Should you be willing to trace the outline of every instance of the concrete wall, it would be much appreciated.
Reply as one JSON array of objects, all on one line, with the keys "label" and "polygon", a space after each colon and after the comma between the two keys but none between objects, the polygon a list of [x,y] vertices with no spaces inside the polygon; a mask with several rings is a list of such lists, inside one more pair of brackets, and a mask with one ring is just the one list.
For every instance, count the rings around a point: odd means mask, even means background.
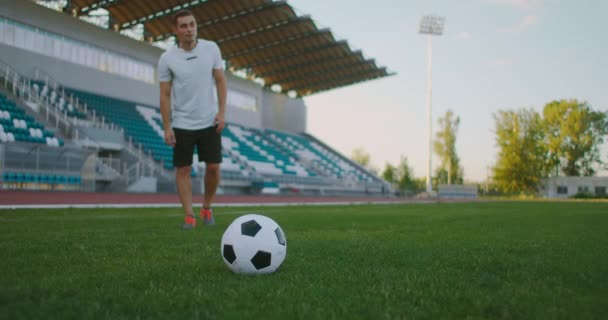
[{"label": "concrete wall", "polygon": [[300,133],[305,132],[307,123],[306,119],[306,107],[303,100],[290,98],[284,95],[265,90],[263,97],[263,103],[262,116],[264,128],[271,128],[289,132]]},{"label": "concrete wall", "polygon": [[257,84],[251,81],[234,76],[228,72],[226,72],[228,87],[228,95],[230,96],[231,92],[237,92],[241,94],[247,95],[255,98],[256,104],[256,110],[246,110],[230,104],[231,100],[229,96],[226,114],[226,121],[239,124],[249,127],[261,129],[263,128],[262,120],[261,105],[263,98],[263,94],[260,85]]}]

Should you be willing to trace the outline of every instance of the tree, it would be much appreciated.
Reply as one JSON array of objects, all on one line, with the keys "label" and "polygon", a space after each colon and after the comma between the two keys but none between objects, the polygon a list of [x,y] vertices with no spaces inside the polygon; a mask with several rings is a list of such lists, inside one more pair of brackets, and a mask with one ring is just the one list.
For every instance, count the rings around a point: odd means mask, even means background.
[{"label": "tree", "polygon": [[385,168],[382,173],[382,178],[386,181],[394,185],[397,182],[396,167],[390,164],[391,163],[386,163]]},{"label": "tree", "polygon": [[461,166],[459,169],[457,175],[453,174],[450,175],[446,169],[442,167],[437,167],[435,170],[434,177],[432,181],[433,183],[433,188],[436,190],[439,184],[462,184],[464,180],[463,179],[463,170]]},{"label": "tree", "polygon": [[541,179],[547,176],[547,149],[544,143],[545,133],[542,119],[540,114],[531,109],[522,109],[518,111],[500,111],[494,114],[496,129],[496,142],[499,149],[496,165],[493,169],[494,180],[501,191],[508,193],[517,193],[522,192],[530,194],[536,193],[541,182]]},{"label": "tree", "polygon": [[426,177],[422,177],[418,178],[413,178],[413,186],[414,184],[413,190],[415,190],[415,192],[421,191],[426,189]]},{"label": "tree", "polygon": [[413,178],[413,169],[409,165],[407,157],[401,156],[400,161],[396,168],[397,186],[399,190],[403,191],[409,190],[414,192],[417,190]]},{"label": "tree", "polygon": [[439,118],[439,130],[436,134],[436,138],[434,142],[434,150],[440,160],[440,166],[436,171],[436,175],[438,183],[461,184],[463,180],[463,170],[459,162],[460,161],[455,148],[456,139],[460,118],[454,115],[455,114],[449,109],[444,116]]},{"label": "tree", "polygon": [[370,154],[363,148],[361,147],[357,147],[359,148],[355,148],[352,152],[351,159],[352,160],[360,165],[364,167],[368,166],[370,164],[371,158]]},{"label": "tree", "polygon": [[573,99],[553,101],[545,105],[543,112],[546,135],[546,140],[549,156],[549,168],[554,174],[558,175],[560,171],[567,176],[589,176],[595,173],[594,165],[602,165],[599,149],[608,133],[608,113],[593,110],[588,103]]},{"label": "tree", "polygon": [[402,156],[398,165],[397,166],[387,163],[383,171],[382,175],[383,179],[392,184],[394,188],[399,190],[403,193],[408,191],[415,192],[419,189],[418,188],[415,181],[413,177],[413,169],[409,166],[407,158]]},{"label": "tree", "polygon": [[364,148],[360,147],[359,148],[355,148],[352,152],[351,159],[352,160],[374,174],[378,174],[378,169],[371,164],[371,156]]}]

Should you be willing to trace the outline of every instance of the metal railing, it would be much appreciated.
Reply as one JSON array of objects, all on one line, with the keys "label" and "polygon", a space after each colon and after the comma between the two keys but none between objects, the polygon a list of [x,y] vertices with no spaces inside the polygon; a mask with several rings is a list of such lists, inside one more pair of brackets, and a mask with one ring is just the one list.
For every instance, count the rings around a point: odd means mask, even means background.
[{"label": "metal railing", "polygon": [[[116,126],[112,123],[107,122],[103,116],[99,117],[96,113],[96,111],[89,108],[87,104],[80,101],[78,97],[72,94],[67,94],[63,85],[50,75],[40,68],[35,68],[34,73],[34,81],[38,81],[44,84],[47,88],[51,89],[56,93],[58,98],[62,98],[70,104],[71,104],[74,109],[82,112],[85,116],[87,120],[84,120],[72,117],[71,120],[74,125],[92,126],[108,130],[115,130],[124,131],[123,129]],[[49,99],[48,95],[46,95],[41,99]]]},{"label": "metal railing", "polygon": [[[0,81],[3,86],[14,95],[24,101],[36,104],[38,108],[38,114],[46,118],[47,123],[53,125],[55,129],[60,130],[64,136],[75,139],[86,135],[77,126],[91,126],[111,130],[120,130],[124,136],[124,129],[106,121],[105,117],[100,117],[85,104],[72,95],[67,95],[62,85],[52,77],[40,69],[36,69],[36,80],[42,82],[72,104],[74,108],[81,111],[85,114],[87,121],[83,121],[67,115],[67,110],[60,110],[57,104],[53,104],[47,96],[42,96],[34,89],[32,80],[21,75],[8,64],[0,60]],[[136,145],[129,136],[124,145],[124,150],[138,160],[130,165],[123,163],[120,178],[130,183],[143,175],[157,175],[167,178],[172,178],[173,174],[164,169],[162,163],[158,164],[151,155],[143,151],[141,144]],[[94,142],[99,147],[99,142],[89,137],[88,139]]]},{"label": "metal railing", "polygon": [[31,86],[31,81],[27,78],[22,76],[9,65],[6,63],[0,60],[0,79],[4,87],[17,97],[26,102],[33,103],[38,107],[38,113],[45,116],[47,123],[53,125],[55,129],[60,130],[62,134],[68,137],[72,136],[73,124],[68,120],[67,111],[63,113],[55,106],[54,106],[47,100],[41,99]]},{"label": "metal railing", "polygon": [[[165,178],[172,178],[173,174],[164,169],[163,163],[158,163],[154,160],[152,155],[143,151],[141,144],[136,145],[133,141],[131,137],[125,137],[124,149],[139,160],[131,165],[124,164],[122,173],[126,178],[130,173],[134,172],[139,175],[135,178],[142,176],[142,174],[157,174]],[[72,95],[67,97],[74,103],[74,107],[83,112],[94,127],[110,130],[120,130],[124,137],[125,133],[123,128],[116,126],[112,123],[107,121],[104,116],[98,116],[95,110],[88,107],[88,105]],[[55,90],[60,92],[65,97],[65,91],[61,83],[40,68],[36,68],[35,72],[36,80],[43,81]]]}]

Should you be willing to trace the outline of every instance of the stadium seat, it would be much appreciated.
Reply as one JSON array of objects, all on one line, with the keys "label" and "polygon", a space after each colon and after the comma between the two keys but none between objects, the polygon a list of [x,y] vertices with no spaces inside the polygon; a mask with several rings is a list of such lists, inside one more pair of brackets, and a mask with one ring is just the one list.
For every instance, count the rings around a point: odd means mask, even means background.
[{"label": "stadium seat", "polygon": [[331,151],[308,138],[302,135],[267,129],[265,132],[269,139],[281,146],[291,155],[308,163],[313,163],[318,172],[325,176],[340,179],[345,179],[362,182],[375,180],[370,174],[354,166],[344,158],[336,153]]},{"label": "stadium seat", "polygon": [[258,131],[234,124],[228,124],[225,129],[222,137],[224,147],[252,166],[258,172],[262,174],[275,175],[287,175],[305,177],[309,177],[315,175],[313,173],[280,150],[273,143],[269,141]]},{"label": "stadium seat", "polygon": [[[0,130],[0,140],[3,142],[12,142],[43,143],[47,143],[47,138],[57,139],[52,132],[45,130],[43,125],[35,121],[33,117],[25,113],[25,111],[16,106],[15,102],[0,94],[0,125],[2,126],[2,130]],[[57,140],[56,146],[60,146],[63,145],[63,141]]]}]

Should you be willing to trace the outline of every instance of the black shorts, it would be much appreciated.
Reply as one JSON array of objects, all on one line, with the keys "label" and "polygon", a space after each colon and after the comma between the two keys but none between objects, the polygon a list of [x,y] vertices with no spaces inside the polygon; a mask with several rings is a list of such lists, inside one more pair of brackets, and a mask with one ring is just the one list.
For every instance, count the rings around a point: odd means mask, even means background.
[{"label": "black shorts", "polygon": [[190,130],[175,128],[173,128],[175,135],[176,143],[173,149],[173,166],[178,167],[190,166],[193,160],[194,148],[196,146],[198,150],[198,154],[199,162],[214,163],[222,163],[221,144],[221,133],[217,133],[215,125],[204,129],[196,130]]}]

